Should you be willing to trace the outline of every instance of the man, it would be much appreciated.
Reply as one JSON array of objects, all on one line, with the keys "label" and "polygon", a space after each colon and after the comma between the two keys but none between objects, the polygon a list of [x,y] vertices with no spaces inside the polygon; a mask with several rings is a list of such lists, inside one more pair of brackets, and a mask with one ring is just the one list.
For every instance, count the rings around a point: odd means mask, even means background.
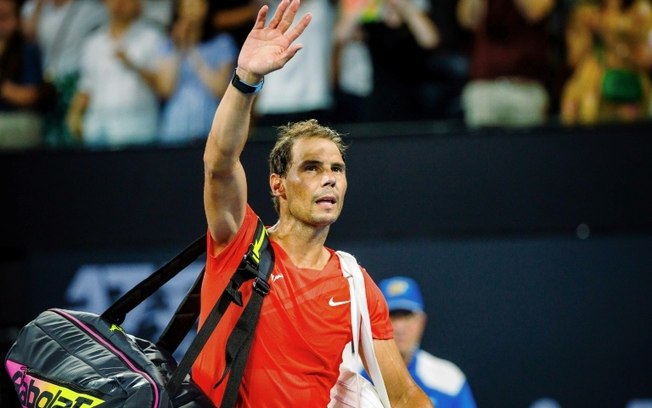
[{"label": "man", "polygon": [[[343,349],[351,339],[349,286],[341,271],[338,257],[324,245],[330,226],[340,215],[347,186],[342,140],[336,132],[312,120],[282,127],[280,138],[270,155],[270,189],[280,219],[268,230],[276,261],[270,279],[271,290],[265,299],[238,395],[237,407],[324,407],[328,405],[330,391],[337,378]],[[310,22],[311,14],[306,14],[292,27],[300,0],[283,0],[270,20],[265,24],[268,8],[264,5],[258,13],[254,27],[242,47],[234,77],[217,110],[204,155],[205,176],[204,201],[208,227],[208,249],[206,272],[202,287],[200,324],[202,324],[242,257],[253,237],[257,216],[247,204],[247,185],[244,169],[239,159],[247,138],[255,93],[262,85],[264,75],[281,68],[300,50],[301,45],[294,42]],[[386,305],[378,288],[365,272],[366,291],[373,330],[375,351],[393,407],[431,407],[430,401],[409,376],[393,339]],[[193,367],[193,378],[218,407],[222,399],[227,379],[220,382],[225,367],[224,354],[226,339],[242,309],[230,307]],[[242,285],[244,302],[249,299],[252,289],[251,285]]]},{"label": "man", "polygon": [[67,123],[73,135],[81,139],[86,146],[97,148],[119,148],[132,145],[143,145],[154,141],[157,135],[159,116],[159,100],[155,91],[156,79],[156,70],[165,37],[164,33],[156,26],[142,19],[142,0],[103,0],[109,15],[108,23],[88,38],[82,49],[81,78],[67,115]]},{"label": "man", "polygon": [[46,100],[42,101],[42,108],[45,108],[43,137],[46,143],[53,146],[68,146],[75,141],[66,125],[66,115],[78,85],[83,47],[86,39],[108,20],[107,10],[101,0],[27,0],[22,7],[22,27],[27,38],[37,44],[42,54],[42,71],[48,85],[44,87]]},{"label": "man", "polygon": [[470,79],[462,91],[462,98],[465,124],[470,127],[522,127],[543,125],[547,121],[551,99],[549,88],[554,70],[551,64],[551,46],[547,27],[557,0],[457,0],[457,15],[460,26],[473,33],[470,57]]},{"label": "man", "polygon": [[388,304],[390,316],[394,332],[394,337],[404,362],[413,378],[429,397],[437,408],[475,408],[476,406],[470,387],[462,371],[453,363],[436,357],[419,348],[424,331],[427,319],[420,290],[415,280],[405,277],[398,276],[381,281],[379,285]]},{"label": "man", "polygon": [[42,74],[40,64],[40,54],[38,48],[26,40],[20,31],[19,8],[19,2],[15,0],[0,0],[0,150],[32,148],[38,146],[41,140],[41,120],[36,109],[39,98],[39,88],[42,81]]}]

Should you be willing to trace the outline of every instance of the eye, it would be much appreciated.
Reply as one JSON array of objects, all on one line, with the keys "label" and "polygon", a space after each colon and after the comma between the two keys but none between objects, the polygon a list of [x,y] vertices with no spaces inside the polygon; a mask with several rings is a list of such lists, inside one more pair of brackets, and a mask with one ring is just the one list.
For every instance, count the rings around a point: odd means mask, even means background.
[{"label": "eye", "polygon": [[332,166],[332,171],[338,173],[344,173],[345,169],[344,166],[339,165],[336,165]]}]

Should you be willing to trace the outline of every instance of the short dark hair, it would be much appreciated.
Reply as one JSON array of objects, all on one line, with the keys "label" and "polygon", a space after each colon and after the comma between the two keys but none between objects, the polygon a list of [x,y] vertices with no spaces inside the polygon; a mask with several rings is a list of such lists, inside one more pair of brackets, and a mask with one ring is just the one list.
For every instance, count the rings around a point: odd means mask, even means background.
[{"label": "short dark hair", "polygon": [[[304,138],[320,138],[332,141],[337,147],[344,161],[347,147],[344,143],[341,134],[327,126],[321,125],[315,118],[302,121],[290,123],[286,125],[278,127],[278,131],[277,140],[269,155],[269,170],[270,174],[277,174],[281,176],[286,176],[292,161],[292,149],[296,140]],[[279,203],[277,197],[272,197],[275,210],[279,214]]]}]

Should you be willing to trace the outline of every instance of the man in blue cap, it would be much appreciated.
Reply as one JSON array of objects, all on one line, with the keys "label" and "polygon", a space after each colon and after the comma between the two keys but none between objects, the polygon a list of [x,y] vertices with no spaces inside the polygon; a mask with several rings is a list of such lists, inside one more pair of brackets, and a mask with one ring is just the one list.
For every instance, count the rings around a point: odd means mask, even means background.
[{"label": "man in blue cap", "polygon": [[470,387],[463,372],[454,363],[436,357],[420,348],[420,344],[425,328],[427,317],[424,311],[423,299],[417,282],[413,279],[407,277],[397,276],[380,281],[379,286],[388,304],[390,317],[394,332],[394,338],[409,371],[415,381],[429,397],[437,408],[475,408],[476,406]]}]

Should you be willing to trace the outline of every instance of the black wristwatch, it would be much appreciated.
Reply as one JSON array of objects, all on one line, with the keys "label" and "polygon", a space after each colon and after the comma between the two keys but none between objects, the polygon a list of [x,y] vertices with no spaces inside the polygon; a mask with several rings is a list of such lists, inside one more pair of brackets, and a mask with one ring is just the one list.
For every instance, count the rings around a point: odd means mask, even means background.
[{"label": "black wristwatch", "polygon": [[231,81],[232,85],[236,88],[241,92],[245,94],[255,94],[259,92],[262,88],[264,83],[264,78],[258,83],[254,85],[249,84],[245,82],[243,82],[237,74],[235,70],[234,71],[233,76]]}]

